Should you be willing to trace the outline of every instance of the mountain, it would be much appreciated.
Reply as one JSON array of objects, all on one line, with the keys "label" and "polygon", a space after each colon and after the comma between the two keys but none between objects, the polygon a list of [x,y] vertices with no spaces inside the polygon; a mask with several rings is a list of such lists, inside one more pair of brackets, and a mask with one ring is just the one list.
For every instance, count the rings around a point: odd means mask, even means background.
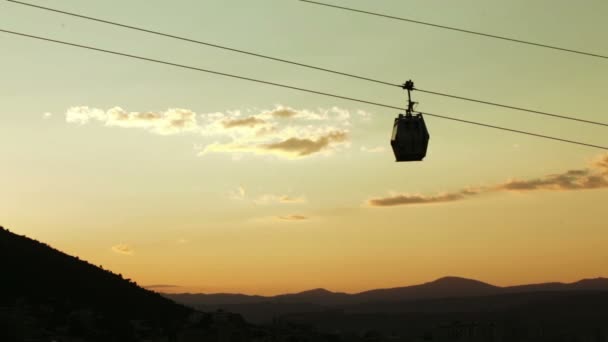
[{"label": "mountain", "polygon": [[585,279],[571,284],[559,283],[548,283],[502,287],[496,286],[475,280],[457,277],[444,277],[431,282],[410,286],[373,290],[352,294],[333,292],[323,289],[316,289],[298,293],[273,296],[255,296],[223,294],[164,294],[169,298],[183,304],[206,310],[214,310],[221,309],[242,314],[247,320],[257,323],[264,323],[278,317],[300,313],[343,312],[393,313],[398,312],[464,312],[502,310],[537,301],[578,292],[608,291],[608,278]]},{"label": "mountain", "polygon": [[608,278],[596,278],[594,279],[585,279],[572,283],[562,283],[558,282],[513,286],[501,288],[501,291],[505,293],[532,292],[553,291],[594,291],[598,290],[601,291],[608,290]]},{"label": "mountain", "polygon": [[419,285],[394,288],[373,290],[367,291],[353,295],[354,302],[376,302],[399,301],[438,298],[480,296],[496,294],[500,293],[500,288],[489,284],[474,280],[456,277],[444,277],[437,280]]},{"label": "mountain", "polygon": [[339,292],[332,292],[325,289],[314,289],[298,293],[278,295],[272,298],[279,303],[308,303],[318,305],[335,305],[347,303],[350,297],[348,294]]},{"label": "mountain", "polygon": [[193,294],[189,293],[164,295],[186,305],[204,305],[209,306],[243,304],[270,303],[305,303],[329,307],[337,305],[356,304],[375,302],[393,302],[445,298],[454,298],[486,296],[515,293],[565,291],[592,291],[597,290],[601,291],[608,290],[608,278],[585,279],[571,284],[558,282],[500,287],[475,280],[457,277],[444,277],[434,281],[417,285],[383,289],[376,289],[353,294],[329,291],[325,289],[315,289],[298,293],[267,296],[236,294]]}]

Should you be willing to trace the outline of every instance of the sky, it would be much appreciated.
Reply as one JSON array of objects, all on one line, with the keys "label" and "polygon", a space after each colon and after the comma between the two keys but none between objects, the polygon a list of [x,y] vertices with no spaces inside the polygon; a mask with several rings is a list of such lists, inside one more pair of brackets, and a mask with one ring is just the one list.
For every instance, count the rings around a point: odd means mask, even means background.
[{"label": "sky", "polygon": [[[473,278],[498,285],[608,277],[608,235],[605,210],[608,197],[608,160],[604,151],[427,117],[431,138],[424,162],[395,163],[389,143],[393,120],[398,111],[43,42],[0,33],[0,225],[147,285],[168,285],[162,289],[174,292],[236,292],[265,295],[319,288],[349,292],[422,283],[447,275]],[[531,47],[310,5],[294,0],[117,1],[30,0],[41,5],[396,83],[411,79],[421,88],[605,122],[607,62],[601,59]],[[405,106],[406,96],[402,90],[56,14],[1,1],[0,28],[398,106]],[[336,4],[607,55],[608,2],[588,0],[584,6],[563,0],[501,1],[332,0]],[[413,92],[419,110],[607,146],[605,127],[553,119]]]}]

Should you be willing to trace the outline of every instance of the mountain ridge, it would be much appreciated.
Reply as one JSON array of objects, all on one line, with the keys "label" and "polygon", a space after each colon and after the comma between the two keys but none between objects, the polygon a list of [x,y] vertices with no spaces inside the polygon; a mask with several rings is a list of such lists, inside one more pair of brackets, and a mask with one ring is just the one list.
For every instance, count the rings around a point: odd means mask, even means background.
[{"label": "mountain ridge", "polygon": [[224,294],[220,295],[208,294],[164,294],[177,302],[203,310],[224,310],[238,313],[251,322],[264,323],[272,321],[277,317],[282,317],[300,313],[321,314],[329,312],[358,313],[385,313],[389,314],[402,313],[435,313],[506,310],[544,301],[560,300],[575,295],[590,293],[599,293],[608,294],[608,279],[604,278],[583,279],[572,283],[553,282],[500,287],[476,280],[451,276],[416,285],[371,290],[350,294],[331,291],[319,288],[295,293],[272,296],[253,296]]},{"label": "mountain ridge", "polygon": [[526,289],[539,289],[533,291],[545,291],[551,288],[557,288],[570,287],[571,289],[578,288],[584,290],[608,290],[608,278],[601,277],[591,278],[586,278],[572,282],[550,282],[501,286],[494,285],[477,280],[463,277],[453,276],[445,276],[432,281],[419,284],[366,290],[352,293],[340,292],[336,292],[323,288],[318,288],[297,292],[265,296],[265,295],[221,292],[213,293],[198,293],[194,292],[172,293],[161,293],[166,296],[217,296],[228,297],[232,296],[239,297],[257,298],[261,300],[268,299],[289,297],[296,297],[302,295],[339,295],[354,296],[382,291],[388,291],[439,285],[443,285],[454,286],[466,284],[474,284],[481,288],[492,289],[508,293]]}]

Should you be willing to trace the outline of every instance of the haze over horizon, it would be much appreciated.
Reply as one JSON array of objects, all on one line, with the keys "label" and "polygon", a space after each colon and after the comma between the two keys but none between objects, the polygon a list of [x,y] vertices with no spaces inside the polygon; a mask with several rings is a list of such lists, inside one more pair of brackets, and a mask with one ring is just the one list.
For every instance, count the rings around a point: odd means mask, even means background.
[{"label": "haze over horizon", "polygon": [[[423,163],[395,163],[389,144],[392,122],[398,111],[233,80],[0,34],[2,49],[0,104],[0,225],[147,285],[164,285],[163,291],[273,295],[320,288],[347,293],[425,283],[450,274],[502,286],[608,277],[608,233],[605,215],[608,192],[608,155],[598,150],[481,128],[429,117],[430,149]],[[398,83],[411,79],[422,89],[429,89],[605,122],[606,61],[457,34],[370,17],[324,10],[294,1],[199,1],[189,0],[176,4],[155,0],[81,2],[74,0],[31,1],[43,5]],[[0,22],[8,29],[302,87],[396,105],[405,105],[407,95],[400,90],[153,36],[19,6],[5,1],[0,3]],[[606,54],[608,2],[595,1],[585,6],[574,6],[571,1],[492,1],[470,0],[454,3],[350,0],[348,6],[559,45]],[[413,92],[420,110],[606,146],[605,129]]]}]

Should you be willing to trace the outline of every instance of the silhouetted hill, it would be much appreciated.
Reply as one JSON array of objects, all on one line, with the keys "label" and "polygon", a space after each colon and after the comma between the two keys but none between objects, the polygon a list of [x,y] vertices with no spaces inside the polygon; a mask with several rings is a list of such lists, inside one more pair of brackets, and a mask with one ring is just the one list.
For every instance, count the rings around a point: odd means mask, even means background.
[{"label": "silhouetted hill", "polygon": [[205,305],[210,306],[236,304],[246,304],[259,303],[268,301],[268,297],[254,295],[234,294],[221,293],[213,294],[199,294],[184,293],[180,294],[165,294],[165,296],[178,302],[183,303],[188,303],[184,305],[196,306]]},{"label": "silhouetted hill", "polygon": [[558,282],[513,286],[501,288],[503,293],[529,292],[546,291],[585,291],[608,290],[608,279],[604,278],[597,278],[593,279],[585,279],[572,283],[562,283]]},{"label": "silhouetted hill", "polygon": [[464,278],[454,277],[444,277],[437,280],[419,285],[386,289],[373,290],[355,294],[356,302],[375,302],[398,301],[435,298],[457,297],[480,296],[495,294],[500,293],[500,288],[478,281]]},{"label": "silhouetted hill", "polygon": [[[0,268],[2,275],[0,282],[0,314],[4,314],[0,319],[6,325],[6,320],[12,317],[12,322],[34,321],[37,328],[51,324],[73,326],[68,320],[86,322],[99,322],[103,322],[104,327],[98,327],[98,331],[127,329],[126,325],[133,320],[147,321],[152,326],[168,330],[174,329],[193,311],[156,293],[141,288],[134,282],[84,261],[56,250],[45,244],[26,237],[14,234],[0,227]],[[35,329],[32,325],[21,329]]]},{"label": "silhouetted hill", "polygon": [[345,312],[390,313],[411,313],[468,312],[502,310],[527,304],[538,300],[557,297],[573,292],[608,291],[608,279],[600,278],[582,280],[571,284],[559,283],[549,283],[501,287],[470,279],[455,277],[445,277],[424,284],[393,288],[372,290],[354,294],[337,293],[322,289],[316,289],[299,293],[273,296],[268,297],[224,294],[165,294],[170,298],[181,303],[205,310],[213,310],[222,309],[242,314],[247,320],[257,323],[267,322],[276,317],[298,313]]},{"label": "silhouetted hill", "polygon": [[272,297],[276,302],[283,303],[306,303],[318,305],[335,305],[347,303],[350,296],[349,294],[337,292],[332,292],[325,289],[315,289],[311,290],[292,294],[285,294]]},{"label": "silhouetted hill", "polygon": [[158,294],[139,287],[135,282],[86,262],[56,250],[43,243],[10,232],[0,227],[0,267],[5,275],[0,283],[0,302],[5,304],[18,298],[29,300],[56,302],[67,301],[74,307],[93,308],[116,315],[122,315],[134,319],[160,319],[164,321],[173,317],[180,319],[192,311]]}]

